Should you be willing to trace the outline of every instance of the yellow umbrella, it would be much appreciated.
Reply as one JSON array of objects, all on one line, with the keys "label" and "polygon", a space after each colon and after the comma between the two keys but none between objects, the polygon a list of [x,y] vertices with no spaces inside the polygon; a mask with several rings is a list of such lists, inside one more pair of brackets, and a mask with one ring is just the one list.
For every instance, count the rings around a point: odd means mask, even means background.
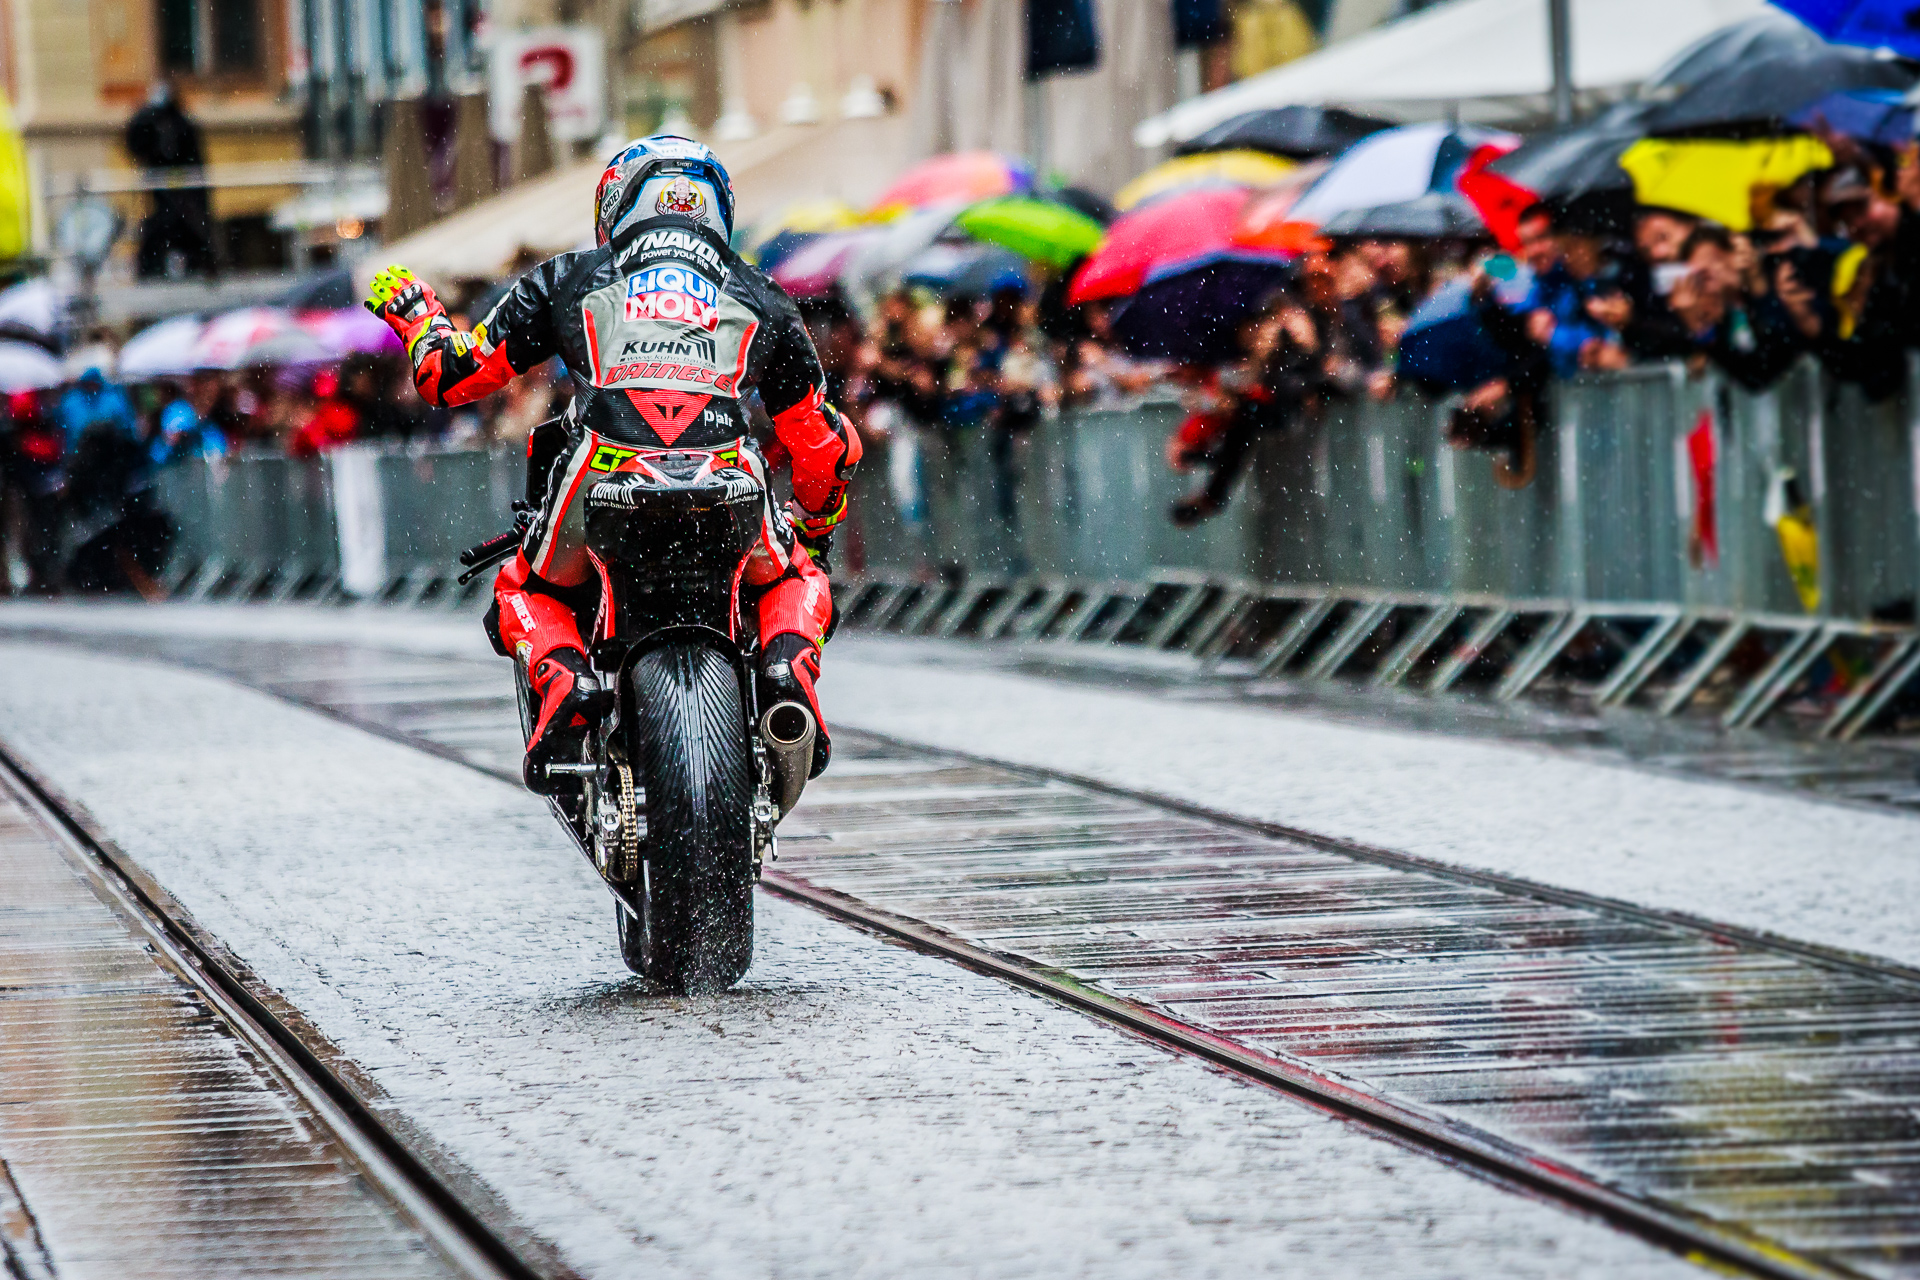
[{"label": "yellow umbrella", "polygon": [[798,202],[787,206],[778,213],[755,226],[747,248],[754,250],[776,236],[788,232],[815,234],[847,230],[862,222],[863,214],[841,200],[827,198]]},{"label": "yellow umbrella", "polygon": [[28,166],[22,137],[4,93],[0,93],[0,259],[18,258],[29,250],[31,236],[31,197]]},{"label": "yellow umbrella", "polygon": [[1757,184],[1786,187],[1808,172],[1829,167],[1835,162],[1827,146],[1815,138],[1803,136],[1742,141],[1715,139],[1643,139],[1628,147],[1617,163],[1632,177],[1638,204],[1669,208],[1717,221],[1738,232],[1751,228],[1751,189]]},{"label": "yellow umbrella", "polygon": [[1114,198],[1115,207],[1122,211],[1130,210],[1149,199],[1176,190],[1203,185],[1257,187],[1272,186],[1282,181],[1297,167],[1295,162],[1254,150],[1228,150],[1177,157],[1167,161],[1140,175],[1121,188]]}]

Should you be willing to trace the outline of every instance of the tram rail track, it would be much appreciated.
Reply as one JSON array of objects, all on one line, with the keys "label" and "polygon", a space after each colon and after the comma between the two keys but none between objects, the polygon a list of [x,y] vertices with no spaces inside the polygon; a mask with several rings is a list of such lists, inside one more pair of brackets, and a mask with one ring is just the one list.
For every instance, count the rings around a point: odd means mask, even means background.
[{"label": "tram rail track", "polygon": [[[1033,855],[1061,842],[1096,843],[1101,829],[1133,821],[1072,799],[1066,792],[1145,808],[1166,818],[1371,867],[1390,896],[1415,891],[1428,881],[1447,882],[1480,899],[1458,903],[1472,919],[1466,927],[1497,938],[1501,929],[1550,937],[1569,928],[1566,913],[1581,913],[1598,921],[1599,964],[1639,964],[1660,983],[1678,973],[1681,980],[1649,992],[1648,1034],[1674,1036],[1676,1071],[1712,1066],[1713,1046],[1698,1043],[1715,1035],[1763,1044],[1756,1065],[1792,1079],[1798,1068],[1826,1070],[1789,1053],[1778,1063],[1765,1058],[1767,1037],[1802,1034],[1797,1025],[1782,1033],[1776,1023],[1809,1017],[1809,1037],[1894,1035],[1901,1059],[1893,1074],[1871,1064],[1858,1076],[1863,1090],[1891,1087],[1893,1101],[1913,1094],[1920,1030],[1920,972],[1874,958],[1505,876],[1462,868],[1262,822],[1053,770],[1021,766],[947,750],[930,750],[871,734],[845,734],[842,768],[818,785],[797,817],[814,838],[788,841],[789,857],[765,877],[769,891],[1062,1003],[1125,1030],[1201,1059],[1503,1183],[1561,1203],[1707,1265],[1767,1277],[1903,1276],[1920,1274],[1920,1240],[1911,1181],[1900,1182],[1906,1194],[1836,1210],[1836,1222],[1852,1214],[1870,1225],[1874,1214],[1897,1210],[1876,1256],[1872,1228],[1839,1250],[1809,1249],[1691,1205],[1584,1166],[1579,1159],[1460,1118],[1453,1107],[1410,1096],[1390,1071],[1384,1085],[1343,1061],[1332,1064],[1310,1052],[1287,1052],[1238,1030],[1209,1026],[1204,1018],[1183,1017],[1136,974],[1117,982],[1082,965],[1052,962],[1045,950],[981,927],[960,893],[934,905],[950,911],[913,909],[914,895],[929,893],[927,880],[908,885],[886,867],[867,875],[872,889],[864,891],[815,854],[828,847],[892,848],[899,859],[914,858],[964,884],[1016,878],[1020,885],[982,891],[1016,894],[1034,881]],[[1818,1164],[1820,1159],[1792,1155],[1804,1135],[1783,1131],[1746,1146],[1709,1143],[1697,1173],[1709,1201],[1728,1179],[1749,1179],[1772,1194],[1814,1203],[1853,1176],[1870,1191],[1886,1179],[1868,1165],[1874,1158],[1920,1168],[1920,1127],[1884,1135],[1893,1153],[1877,1150],[1873,1132],[1835,1137],[1836,1151],[1864,1151],[1860,1168],[1820,1170],[1800,1189],[1772,1185],[1785,1179],[1780,1161]],[[518,785],[508,768],[480,761],[471,750],[409,730],[406,705],[387,699],[376,709],[292,689],[231,662],[208,662],[204,653],[196,663],[280,697]],[[1001,780],[972,778],[973,788],[927,784],[899,788],[900,804],[890,804],[882,791],[835,801],[836,788],[858,792],[862,738],[883,753],[915,757],[915,767],[938,772],[944,765],[993,772]],[[1673,1150],[1707,1131],[1678,1121],[1661,1128],[1640,1111],[1626,1118],[1591,1104],[1583,1124],[1640,1126],[1639,1148],[1655,1163],[1680,1160]],[[1762,982],[1780,979],[1807,1008],[1741,1007],[1742,966],[1757,971]],[[991,866],[973,862],[955,847],[995,823],[1016,857]],[[1719,970],[1724,965],[1725,989],[1703,993],[1702,1006],[1729,999],[1701,1026],[1700,1010],[1676,1004],[1676,990]],[[1363,992],[1370,980],[1348,955],[1308,954],[1305,969],[1322,966]],[[903,836],[887,811],[925,803],[920,832]],[[1515,1070],[1550,1076],[1557,1067],[1521,1060]],[[1565,947],[1551,956],[1555,963],[1576,964],[1583,957]],[[1831,1089],[1816,1098],[1807,1088],[1812,1113],[1831,1103]],[[1497,1050],[1486,1050],[1480,1069],[1499,1066]],[[1488,1026],[1467,1026],[1461,1035],[1490,1037]],[[1053,802],[1063,802],[1072,814],[1044,812]],[[474,667],[422,658],[423,666]],[[1513,920],[1493,920],[1489,900]],[[512,716],[510,699],[498,697],[504,719]],[[1486,1022],[1487,1009],[1462,1007],[1469,1014]],[[1569,1054],[1592,1050],[1575,1036]],[[1318,1024],[1301,1029],[1309,1041],[1323,1030]],[[1784,975],[1781,966],[1801,966],[1811,972]],[[1781,1079],[1771,1079],[1759,1092],[1778,1091]],[[995,786],[1012,796],[996,806]],[[1864,1118],[1877,1124],[1885,1109]],[[948,832],[941,820],[967,830]],[[1836,1122],[1860,1124],[1859,1114]]]},{"label": "tram rail track", "polygon": [[0,791],[18,803],[49,837],[65,845],[100,896],[138,927],[168,967],[186,981],[217,1017],[287,1089],[354,1168],[457,1274],[476,1280],[542,1280],[542,1273],[529,1265],[395,1135],[350,1084],[328,1065],[293,1025],[258,996],[197,925],[49,783],[7,747],[0,744]]}]

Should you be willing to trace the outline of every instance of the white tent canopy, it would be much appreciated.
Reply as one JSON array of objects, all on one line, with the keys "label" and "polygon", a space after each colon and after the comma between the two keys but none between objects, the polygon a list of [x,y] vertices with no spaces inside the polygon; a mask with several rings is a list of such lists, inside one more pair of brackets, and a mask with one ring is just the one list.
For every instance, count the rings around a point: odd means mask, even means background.
[{"label": "white tent canopy", "polygon": [[[1337,105],[1407,121],[1447,116],[1487,123],[1513,123],[1545,115],[1552,82],[1546,0],[1451,0],[1178,106],[1142,122],[1134,136],[1144,148],[1186,141],[1219,123],[1246,112],[1292,105]],[[1617,99],[1660,69],[1675,54],[1713,30],[1774,10],[1762,0],[1571,0],[1573,80],[1577,91]]]}]

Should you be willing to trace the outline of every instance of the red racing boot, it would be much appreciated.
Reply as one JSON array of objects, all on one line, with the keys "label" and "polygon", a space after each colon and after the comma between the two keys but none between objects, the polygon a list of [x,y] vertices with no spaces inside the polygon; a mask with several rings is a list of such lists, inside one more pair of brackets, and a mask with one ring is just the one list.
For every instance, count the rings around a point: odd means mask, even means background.
[{"label": "red racing boot", "polygon": [[547,775],[544,767],[550,763],[580,763],[586,736],[612,706],[613,692],[603,688],[584,651],[574,648],[556,648],[532,667],[529,679],[535,693],[541,700],[541,711],[523,761],[523,779],[530,790],[540,794],[553,795],[563,784]]},{"label": "red racing boot", "polygon": [[530,791],[553,795],[562,784],[547,777],[544,767],[551,763],[579,763],[586,734],[612,708],[613,692],[604,688],[589,664],[575,611],[558,596],[580,590],[552,584],[532,573],[524,551],[502,568],[495,581],[495,609],[489,615],[499,648],[525,667],[530,685],[542,704],[523,764],[523,778]]},{"label": "red racing boot", "polygon": [[820,776],[831,758],[831,745],[826,723],[821,714],[814,687],[819,677],[821,648],[833,622],[830,584],[803,544],[794,544],[787,569],[763,593],[756,609],[761,651],[758,660],[763,707],[782,700],[798,701],[812,710],[817,726],[810,778]]}]

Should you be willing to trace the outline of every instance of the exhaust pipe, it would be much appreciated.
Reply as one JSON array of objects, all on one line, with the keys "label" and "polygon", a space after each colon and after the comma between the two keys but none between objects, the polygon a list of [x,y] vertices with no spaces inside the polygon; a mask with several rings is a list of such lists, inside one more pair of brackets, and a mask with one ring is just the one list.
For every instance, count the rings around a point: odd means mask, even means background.
[{"label": "exhaust pipe", "polygon": [[800,702],[782,701],[768,708],[761,717],[759,731],[770,753],[773,775],[772,792],[782,818],[796,805],[804,789],[811,769],[817,726],[811,710]]}]

